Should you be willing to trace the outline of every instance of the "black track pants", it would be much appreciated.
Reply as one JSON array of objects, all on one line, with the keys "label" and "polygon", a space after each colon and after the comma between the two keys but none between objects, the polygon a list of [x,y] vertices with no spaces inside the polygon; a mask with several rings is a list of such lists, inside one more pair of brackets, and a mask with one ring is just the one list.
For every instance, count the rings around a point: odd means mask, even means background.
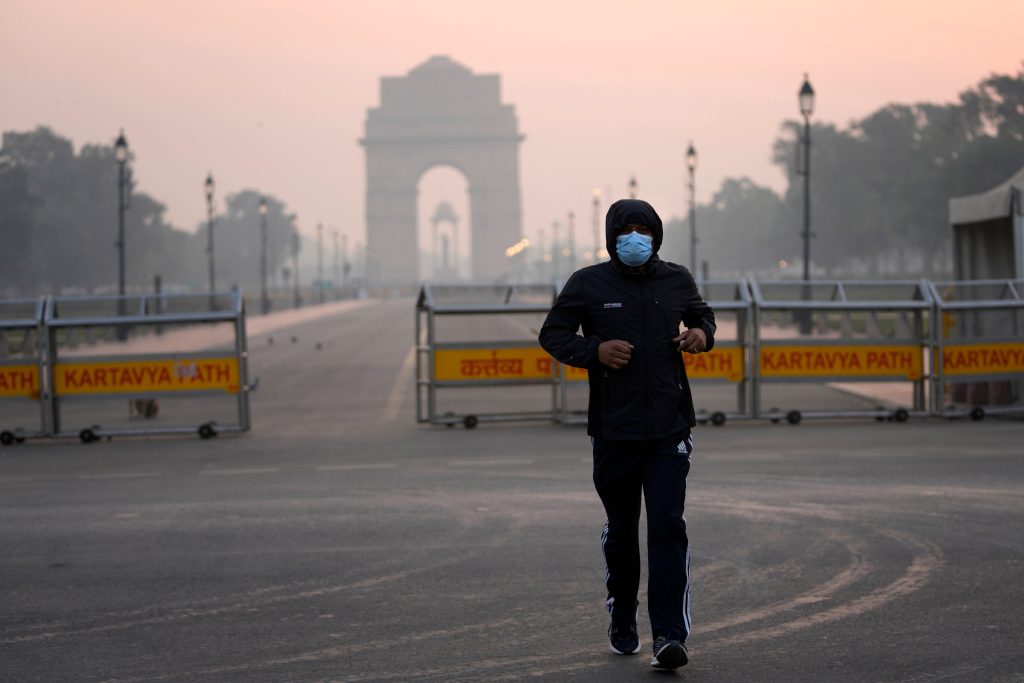
[{"label": "black track pants", "polygon": [[663,635],[670,639],[685,641],[690,631],[689,549],[684,512],[686,482],[692,450],[692,438],[688,432],[671,438],[657,441],[616,441],[595,437],[593,441],[594,483],[606,511],[607,521],[602,531],[601,542],[606,562],[607,606],[614,619],[630,617],[635,608],[641,575],[638,530],[640,514],[641,492],[646,505],[648,528],[648,608],[654,639]]}]

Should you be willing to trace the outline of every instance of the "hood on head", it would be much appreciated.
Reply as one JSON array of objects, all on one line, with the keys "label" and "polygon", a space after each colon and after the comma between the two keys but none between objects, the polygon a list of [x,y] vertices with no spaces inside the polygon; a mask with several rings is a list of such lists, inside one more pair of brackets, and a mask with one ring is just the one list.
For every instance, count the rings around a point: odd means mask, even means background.
[{"label": "hood on head", "polygon": [[615,233],[620,227],[632,224],[643,225],[650,228],[653,234],[652,247],[654,255],[658,253],[663,239],[663,228],[661,219],[653,207],[645,201],[637,199],[620,199],[609,206],[606,216],[606,249],[612,261],[622,266],[616,253],[616,240]]}]

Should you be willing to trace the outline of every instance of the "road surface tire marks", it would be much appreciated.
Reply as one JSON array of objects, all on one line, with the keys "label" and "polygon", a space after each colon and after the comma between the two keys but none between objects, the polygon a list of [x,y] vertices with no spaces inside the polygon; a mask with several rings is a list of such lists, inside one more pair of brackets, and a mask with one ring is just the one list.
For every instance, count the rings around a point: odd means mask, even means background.
[{"label": "road surface tire marks", "polygon": [[[451,531],[431,540],[429,548],[419,553],[424,558],[411,563],[413,568],[392,572],[391,565],[410,565],[410,556],[396,557],[381,563],[359,567],[356,573],[372,575],[337,583],[338,578],[292,582],[241,593],[226,601],[212,599],[170,603],[166,606],[98,614],[84,620],[66,620],[8,628],[0,642],[0,646],[113,631],[239,612],[289,602],[314,599],[333,594],[371,589],[381,585],[404,580],[412,576],[437,570],[470,560],[508,543],[521,529],[521,525],[512,525],[498,533],[490,520],[471,515],[442,501],[434,502],[445,507],[446,519],[453,519],[457,526]],[[474,539],[470,544],[463,540],[486,529],[487,542]],[[469,550],[457,551],[464,545],[470,546]],[[439,545],[445,549],[444,553],[438,552]]]},{"label": "road surface tire marks", "polygon": [[[827,527],[820,530],[826,542],[841,545],[847,552],[847,564],[827,580],[782,601],[721,619],[705,626],[695,625],[694,652],[707,653],[719,648],[780,637],[841,619],[852,618],[883,607],[922,588],[942,564],[942,553],[935,545],[901,531],[859,527],[857,535],[846,529]],[[416,671],[417,680],[436,680],[478,679],[494,668],[515,669],[507,678],[546,676],[608,666],[603,654],[595,651],[593,659],[566,664],[563,654],[494,658]],[[168,680],[177,677],[190,679],[234,673],[262,671],[304,663],[309,664],[391,647],[393,643],[384,640],[318,648],[304,652],[238,664],[199,669],[167,676],[110,679],[109,683]],[[815,506],[799,507],[721,501],[710,508],[719,514],[733,514],[775,524],[782,520],[791,526],[801,517],[825,518],[832,523],[840,516],[831,511],[823,515]],[[564,620],[566,615],[532,614],[528,625],[515,618],[426,631],[404,636],[403,641],[413,643],[441,640],[465,633],[483,633],[519,627],[533,633],[545,633],[547,620]],[[908,565],[896,579],[875,588],[866,587],[874,577],[874,564],[868,556],[877,543],[871,542],[876,534],[898,544],[911,554]],[[332,679],[341,681],[398,680],[408,679],[409,669],[404,667],[392,672],[378,671]],[[706,638],[707,634],[761,621],[769,621],[798,610],[803,613],[780,622],[736,633]],[[579,605],[573,610],[582,613],[596,610],[597,606]],[[853,595],[837,598],[838,593],[860,586]],[[581,653],[593,646],[588,633],[588,643],[579,645]],[[775,567],[759,568],[758,575],[770,574]],[[470,559],[468,554],[451,560],[459,563]],[[307,591],[302,597],[316,597],[318,591]],[[398,580],[405,577],[397,575],[384,581]],[[504,509],[503,514],[514,514],[512,510]]]}]

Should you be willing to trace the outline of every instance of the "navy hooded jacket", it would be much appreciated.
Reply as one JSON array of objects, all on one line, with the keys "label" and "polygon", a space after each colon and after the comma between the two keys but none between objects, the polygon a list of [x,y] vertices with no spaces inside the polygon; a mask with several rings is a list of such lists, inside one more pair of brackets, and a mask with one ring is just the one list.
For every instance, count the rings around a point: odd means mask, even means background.
[{"label": "navy hooded jacket", "polygon": [[[619,200],[610,206],[606,217],[606,247],[611,260],[577,270],[568,280],[547,317],[538,337],[542,347],[561,363],[588,369],[590,390],[588,435],[619,440],[653,440],[677,434],[696,425],[694,407],[681,353],[672,339],[678,335],[681,321],[689,328],[700,327],[707,335],[707,351],[713,347],[716,328],[713,311],[702,299],[692,275],[685,267],[659,260],[657,254],[663,239],[662,221],[651,205],[641,200]],[[616,256],[616,230],[632,223],[651,228],[653,256],[640,267],[625,266]],[[597,350],[600,343],[618,338],[634,345],[629,363],[619,370],[600,364]]]}]

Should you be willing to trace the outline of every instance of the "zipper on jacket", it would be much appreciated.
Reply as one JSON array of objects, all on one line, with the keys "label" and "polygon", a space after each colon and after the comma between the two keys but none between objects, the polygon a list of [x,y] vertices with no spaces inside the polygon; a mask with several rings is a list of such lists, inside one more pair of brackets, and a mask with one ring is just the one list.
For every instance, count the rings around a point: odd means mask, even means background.
[{"label": "zipper on jacket", "polygon": [[[651,411],[649,365],[649,358],[650,352],[648,334],[648,320],[649,308],[647,299],[648,291],[645,283],[640,281],[641,313],[641,338],[644,342],[643,365],[643,393],[645,401],[645,414],[643,422],[643,440],[649,439],[648,428]],[[653,298],[653,291],[650,296]]]}]

